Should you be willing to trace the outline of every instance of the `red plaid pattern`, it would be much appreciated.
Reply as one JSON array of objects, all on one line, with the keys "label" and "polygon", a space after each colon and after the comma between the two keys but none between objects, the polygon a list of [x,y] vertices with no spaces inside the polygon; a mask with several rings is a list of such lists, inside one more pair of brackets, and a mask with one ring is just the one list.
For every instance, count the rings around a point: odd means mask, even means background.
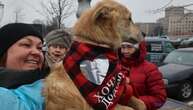
[{"label": "red plaid pattern", "polygon": [[[121,72],[121,66],[118,62],[117,56],[115,52],[111,49],[92,45],[90,44],[82,43],[75,41],[72,45],[70,50],[66,56],[63,62],[65,68],[67,72],[79,90],[83,96],[87,101],[94,109],[101,110],[113,110],[114,106],[118,103],[121,96],[124,90],[125,86],[125,74]],[[80,65],[81,61],[86,60],[88,60],[93,61],[98,55],[102,55],[106,57],[109,61],[109,68],[106,76],[101,85],[97,85],[93,83],[86,79],[82,73],[81,74]]]}]

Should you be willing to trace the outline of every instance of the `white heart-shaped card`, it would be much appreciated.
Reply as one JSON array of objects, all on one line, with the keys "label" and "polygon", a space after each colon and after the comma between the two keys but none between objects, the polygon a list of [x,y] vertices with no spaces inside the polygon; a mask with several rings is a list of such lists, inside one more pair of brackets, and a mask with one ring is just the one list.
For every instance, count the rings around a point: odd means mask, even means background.
[{"label": "white heart-shaped card", "polygon": [[85,60],[80,63],[80,69],[84,76],[90,81],[95,84],[100,85],[101,85],[104,79],[107,74],[109,66],[109,60],[107,58],[103,58],[99,57],[101,58],[97,58],[92,61],[88,60]]}]

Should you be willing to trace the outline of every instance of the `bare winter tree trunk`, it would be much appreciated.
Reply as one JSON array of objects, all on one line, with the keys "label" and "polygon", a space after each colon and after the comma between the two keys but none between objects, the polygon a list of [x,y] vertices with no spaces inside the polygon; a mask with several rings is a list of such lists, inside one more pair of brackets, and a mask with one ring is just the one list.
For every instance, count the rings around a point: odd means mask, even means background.
[{"label": "bare winter tree trunk", "polygon": [[73,0],[50,0],[49,2],[45,4],[46,3],[41,2],[43,3],[41,3],[43,8],[43,13],[45,16],[47,20],[47,24],[50,25],[57,26],[57,28],[62,28],[64,24],[63,21],[75,11],[75,7],[71,7],[73,6]]}]

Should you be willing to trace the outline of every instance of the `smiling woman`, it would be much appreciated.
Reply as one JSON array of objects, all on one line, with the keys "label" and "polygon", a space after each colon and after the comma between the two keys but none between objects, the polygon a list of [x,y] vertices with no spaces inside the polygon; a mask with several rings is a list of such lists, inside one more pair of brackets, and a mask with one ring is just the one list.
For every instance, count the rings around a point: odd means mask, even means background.
[{"label": "smiling woman", "polygon": [[43,58],[42,47],[42,42],[39,38],[29,35],[31,36],[26,36],[15,43],[7,50],[7,58],[5,66],[10,69],[23,70],[39,69],[42,67],[44,56]]},{"label": "smiling woman", "polygon": [[12,23],[6,25],[1,28],[0,29],[0,85],[0,102],[1,110],[43,110],[43,100],[44,102],[41,92],[42,92],[43,82],[41,79],[45,77],[48,72],[46,72],[42,70],[44,59],[43,53],[42,50],[43,40],[41,36],[37,30],[29,24],[19,23]]},{"label": "smiling woman", "polygon": [[14,23],[3,26],[0,30],[0,80],[0,87],[13,88],[15,88],[19,86],[24,84],[28,84],[40,79],[44,76],[43,72],[44,71],[40,72],[43,66],[44,58],[42,51],[42,48],[43,40],[41,36],[38,31],[35,30],[31,25],[22,23]]},{"label": "smiling woman", "polygon": [[[0,29],[0,38],[1,36],[0,45],[1,49],[0,50],[0,66],[10,69],[19,70],[28,70],[40,68],[42,67],[43,61],[44,59],[43,54],[41,50],[43,42],[43,40],[40,34],[36,31],[29,25],[20,23],[15,23],[17,24],[9,24],[5,26]],[[30,67],[30,65],[32,66],[33,64],[33,67]]]}]

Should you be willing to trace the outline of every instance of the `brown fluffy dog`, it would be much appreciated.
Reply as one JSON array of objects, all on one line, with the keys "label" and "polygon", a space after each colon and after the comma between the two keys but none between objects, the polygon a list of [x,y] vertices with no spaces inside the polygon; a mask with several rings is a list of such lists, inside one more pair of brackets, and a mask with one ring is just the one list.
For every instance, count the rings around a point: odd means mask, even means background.
[{"label": "brown fluffy dog", "polygon": [[[114,1],[110,0],[104,0],[99,3],[94,7],[90,9],[81,16],[75,25],[74,30],[75,36],[76,34],[75,40],[88,43],[95,45],[112,48],[116,50],[120,45],[123,39],[130,37],[132,37],[140,42],[141,38],[140,32],[133,23],[131,17],[131,13],[122,5]],[[88,105],[86,101],[82,96],[77,88],[71,79],[65,71],[65,69],[62,64],[58,64],[55,68],[51,73],[45,80],[44,94],[46,101],[46,110],[92,110],[92,108]],[[132,96],[130,102],[127,106],[118,105],[114,108],[117,110],[133,110],[132,108],[139,110],[145,110],[145,106],[143,102]]]}]

